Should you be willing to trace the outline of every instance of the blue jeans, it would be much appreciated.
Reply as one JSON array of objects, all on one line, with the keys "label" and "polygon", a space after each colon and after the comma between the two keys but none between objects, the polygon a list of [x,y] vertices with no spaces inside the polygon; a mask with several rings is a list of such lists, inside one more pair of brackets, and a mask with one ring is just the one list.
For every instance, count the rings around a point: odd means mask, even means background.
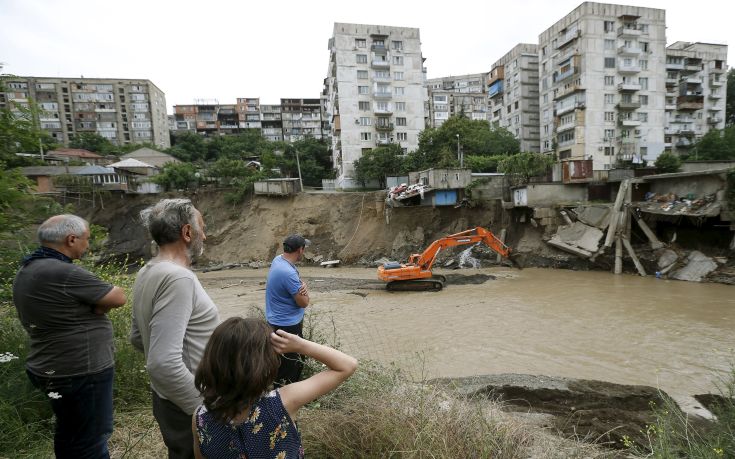
[{"label": "blue jeans", "polygon": [[[88,459],[109,458],[107,442],[113,430],[113,412],[112,393],[114,374],[114,368],[112,367],[98,373],[71,377],[50,378],[38,376],[28,371],[26,373],[34,386],[45,393],[49,399],[56,418],[56,425],[54,439],[54,449],[57,459],[71,458]],[[49,397],[48,393],[56,393]]]}]

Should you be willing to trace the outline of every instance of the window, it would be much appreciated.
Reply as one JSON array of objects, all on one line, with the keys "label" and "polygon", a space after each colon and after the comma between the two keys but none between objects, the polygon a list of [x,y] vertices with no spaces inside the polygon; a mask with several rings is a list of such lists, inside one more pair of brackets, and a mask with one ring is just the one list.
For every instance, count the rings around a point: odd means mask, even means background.
[{"label": "window", "polygon": [[407,141],[407,133],[403,132],[398,132],[397,135],[397,140],[400,141]]},{"label": "window", "polygon": [[648,120],[648,114],[645,112],[638,112],[638,120],[642,122],[647,122]]},{"label": "window", "polygon": [[363,141],[367,141],[371,140],[371,132],[361,132],[361,140]]},{"label": "window", "polygon": [[393,56],[392,59],[392,63],[395,65],[403,65],[404,63],[404,57],[402,56]]},{"label": "window", "polygon": [[614,104],[615,102],[615,95],[613,94],[605,94],[604,96],[605,104],[610,105]]},{"label": "window", "polygon": [[392,49],[397,50],[401,50],[403,49],[403,45],[402,41],[392,41],[391,44]]},{"label": "window", "polygon": [[640,147],[640,155],[641,157],[645,157],[647,154],[647,147]]},{"label": "window", "polygon": [[542,49],[542,56],[546,56],[547,54],[547,48],[545,45]]},{"label": "window", "polygon": [[604,49],[607,50],[614,50],[615,48],[615,40],[613,39],[605,39],[604,42]]},{"label": "window", "polygon": [[385,112],[389,111],[389,106],[388,102],[376,102],[376,110]]},{"label": "window", "polygon": [[642,90],[648,90],[648,78],[646,77],[643,77],[639,78],[639,85],[640,85]]},{"label": "window", "polygon": [[395,110],[399,112],[401,112],[405,111],[406,107],[406,103],[404,102],[395,102]]},{"label": "window", "polygon": [[357,70],[357,78],[360,79],[368,79],[368,71],[366,70]]},{"label": "window", "polygon": [[404,117],[396,117],[396,125],[399,126],[406,126],[406,118]]},{"label": "window", "polygon": [[397,95],[404,95],[405,93],[405,87],[395,87],[394,90],[394,94]]},{"label": "window", "polygon": [[359,110],[363,111],[367,111],[370,110],[370,102],[368,101],[360,101],[359,104]]},{"label": "window", "polygon": [[640,47],[643,52],[649,52],[649,43],[647,42],[639,42]]},{"label": "window", "polygon": [[644,34],[648,34],[649,30],[649,25],[647,24],[641,24],[638,26],[640,31]]},{"label": "window", "polygon": [[642,59],[640,60],[639,61],[639,65],[642,71],[643,70],[648,70],[648,60]]},{"label": "window", "polygon": [[604,31],[607,32],[613,32],[615,27],[615,22],[613,21],[604,21]]},{"label": "window", "polygon": [[605,113],[604,117],[606,122],[609,122],[614,121],[614,112],[605,112]]},{"label": "window", "polygon": [[646,95],[640,95],[639,97],[639,101],[642,107],[643,106],[647,106],[648,104],[648,96]]},{"label": "window", "polygon": [[605,139],[613,139],[615,136],[615,130],[613,129],[605,129],[604,134]]},{"label": "window", "polygon": [[512,105],[508,105],[507,108],[507,113],[509,114],[512,110]]},{"label": "window", "polygon": [[379,79],[389,79],[390,77],[390,72],[384,70],[374,71],[374,78]]},{"label": "window", "polygon": [[356,54],[356,62],[359,64],[366,64],[367,62],[367,55],[363,54]]},{"label": "window", "polygon": [[369,117],[360,117],[359,120],[359,124],[363,126],[370,126],[371,124],[371,118]]},{"label": "window", "polygon": [[380,39],[374,39],[372,42],[373,46],[383,48],[385,47],[385,44],[384,40]]},{"label": "window", "polygon": [[546,104],[548,103],[548,94],[544,94],[543,97],[543,103]]},{"label": "window", "polygon": [[613,57],[607,57],[605,58],[604,59],[604,67],[607,68],[615,68],[615,58]]},{"label": "window", "polygon": [[605,76],[604,78],[604,82],[605,86],[614,86],[615,82],[615,77],[613,76]]},{"label": "window", "polygon": [[394,72],[394,80],[403,80],[404,78],[404,72]]},{"label": "window", "polygon": [[544,125],[544,134],[548,134],[549,132],[549,125]]},{"label": "window", "polygon": [[[612,146],[607,146],[605,147],[604,148],[605,156],[613,156],[614,154],[614,147]],[[605,167],[610,166],[606,164]]]},{"label": "window", "polygon": [[358,48],[366,48],[366,39],[358,38],[359,39],[355,39],[355,46]]},{"label": "window", "polygon": [[369,94],[369,87],[367,86],[358,86],[358,93],[361,94]]}]

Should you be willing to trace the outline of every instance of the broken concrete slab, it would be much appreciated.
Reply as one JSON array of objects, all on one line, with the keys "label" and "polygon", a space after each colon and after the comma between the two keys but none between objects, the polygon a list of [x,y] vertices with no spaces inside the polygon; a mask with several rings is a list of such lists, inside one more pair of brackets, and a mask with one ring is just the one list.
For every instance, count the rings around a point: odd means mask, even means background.
[{"label": "broken concrete slab", "polygon": [[578,247],[590,253],[597,251],[601,240],[603,236],[603,232],[596,227],[590,226],[578,221],[572,224],[559,227],[555,237],[562,242],[566,244]]},{"label": "broken concrete slab", "polygon": [[670,277],[674,279],[687,281],[700,282],[706,276],[717,268],[717,264],[709,257],[698,251],[692,251],[688,258],[687,265],[683,268],[674,272]]},{"label": "broken concrete slab", "polygon": [[658,267],[661,269],[668,267],[674,263],[678,260],[678,254],[674,251],[669,249],[665,249],[661,254],[657,262]]},{"label": "broken concrete slab", "polygon": [[593,226],[603,230],[608,226],[610,209],[608,206],[581,206],[574,209],[574,211],[577,215],[578,220],[590,226]]},{"label": "broken concrete slab", "polygon": [[558,234],[548,241],[548,244],[570,253],[577,255],[581,257],[588,258],[592,255],[592,252],[583,249],[578,247],[573,246],[569,244],[565,243],[559,239]]}]

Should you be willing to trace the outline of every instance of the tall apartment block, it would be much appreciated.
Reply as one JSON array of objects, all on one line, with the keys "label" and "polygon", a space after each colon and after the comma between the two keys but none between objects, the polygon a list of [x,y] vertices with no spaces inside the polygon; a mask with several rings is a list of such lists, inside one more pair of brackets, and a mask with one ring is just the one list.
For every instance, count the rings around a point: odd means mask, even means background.
[{"label": "tall apartment block", "polygon": [[283,129],[282,114],[281,105],[261,105],[261,116],[262,134],[267,140],[274,141],[280,141],[284,140]]},{"label": "tall apartment block", "polygon": [[354,172],[354,163],[366,152],[377,146],[397,143],[405,153],[418,147],[418,135],[425,127],[424,104],[426,97],[424,60],[421,53],[419,29],[373,25],[334,23],[333,35],[328,44],[330,55],[324,93],[327,97],[326,108],[330,124],[334,167],[337,171],[337,188],[354,188],[358,186]]},{"label": "tall apartment block", "polygon": [[306,137],[310,136],[316,139],[321,139],[325,137],[322,131],[321,100],[320,97],[315,99],[281,99],[283,140],[290,142],[302,140]]},{"label": "tall apartment block", "polygon": [[489,119],[494,126],[508,129],[519,140],[521,152],[540,152],[539,109],[539,69],[538,46],[534,44],[519,44],[493,64],[492,68],[487,77],[487,89],[489,109],[490,114]]},{"label": "tall apartment block", "polygon": [[666,48],[665,109],[666,115],[664,150],[683,154],[687,153],[696,140],[712,128],[723,129],[725,125],[725,101],[727,78],[726,71],[727,45],[700,43],[676,42]]},{"label": "tall apartment block", "polygon": [[664,150],[666,50],[665,25],[665,10],[658,9],[586,2],[539,35],[541,135],[541,152],[556,154],[559,159],[592,159],[594,170],[611,169],[618,160],[630,160],[634,162],[654,161]]},{"label": "tall apartment block", "polygon": [[6,82],[6,93],[0,93],[0,106],[27,106],[32,99],[40,107],[39,120],[41,128],[46,131],[58,142],[66,145],[77,135],[87,132],[96,133],[118,145],[149,142],[163,148],[169,147],[170,143],[165,94],[149,80],[123,79],[18,77]]},{"label": "tall apartment block", "polygon": [[485,84],[487,73],[445,77],[426,80],[426,85],[428,92],[428,99],[426,103],[426,125],[435,128],[441,126],[449,117],[461,115],[474,120],[487,120],[488,105],[485,90]]},{"label": "tall apartment block", "polygon": [[236,108],[238,116],[238,125],[239,129],[262,129],[261,118],[260,102],[259,98],[237,98]]}]

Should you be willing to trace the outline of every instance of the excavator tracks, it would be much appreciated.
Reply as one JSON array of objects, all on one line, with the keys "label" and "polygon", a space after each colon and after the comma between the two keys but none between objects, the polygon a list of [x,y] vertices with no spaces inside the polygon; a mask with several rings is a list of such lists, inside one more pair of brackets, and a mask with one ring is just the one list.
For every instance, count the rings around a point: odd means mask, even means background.
[{"label": "excavator tracks", "polygon": [[430,278],[407,280],[402,280],[389,282],[386,287],[388,291],[438,291],[442,290],[446,281],[446,277],[442,275],[434,275]]}]

